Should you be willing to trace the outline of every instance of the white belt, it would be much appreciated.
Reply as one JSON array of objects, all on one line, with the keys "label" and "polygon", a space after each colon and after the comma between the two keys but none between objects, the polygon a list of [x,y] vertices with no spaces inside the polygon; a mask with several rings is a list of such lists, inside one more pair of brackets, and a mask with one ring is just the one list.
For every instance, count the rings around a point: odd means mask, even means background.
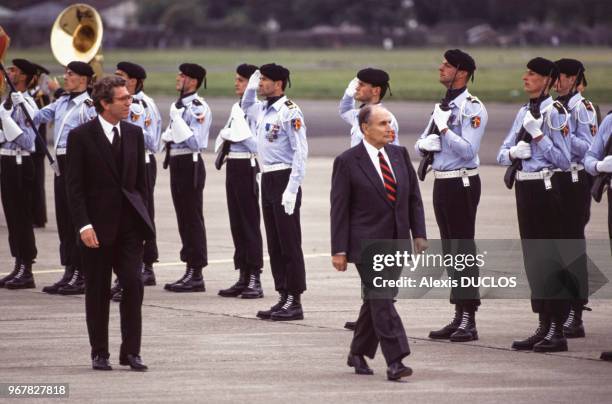
[{"label": "white belt", "polygon": [[578,163],[571,163],[570,171],[571,173],[572,182],[575,183],[579,182],[579,171],[581,171],[585,169],[583,165]]},{"label": "white belt", "polygon": [[255,156],[253,153],[247,152],[230,152],[227,154],[227,158],[230,159],[249,159]]},{"label": "white belt", "polygon": [[150,157],[155,155],[155,153],[147,150],[145,150],[145,163],[148,164],[151,162]]},{"label": "white belt", "polygon": [[279,163],[277,164],[267,165],[263,165],[262,168],[263,173],[271,172],[276,171],[288,169],[291,169],[292,166],[289,164],[283,163]]},{"label": "white belt", "polygon": [[546,169],[536,172],[530,172],[518,171],[516,175],[516,180],[520,182],[522,181],[539,180],[543,180],[545,185],[546,190],[552,189],[551,178],[554,174],[554,170]]},{"label": "white belt", "polygon": [[195,152],[190,149],[170,149],[170,156],[177,156],[195,154],[199,154],[199,152]]},{"label": "white belt", "polygon": [[462,178],[464,187],[470,187],[469,177],[478,175],[478,168],[471,169],[467,169],[463,168],[463,169],[448,171],[434,171],[434,179],[439,179]]},{"label": "white belt", "polygon": [[19,165],[23,164],[22,163],[22,157],[25,156],[30,156],[30,152],[21,150],[7,149],[0,149],[0,155],[5,156],[12,156],[16,157],[16,163]]},{"label": "white belt", "polygon": [[67,148],[57,148],[56,151],[56,156],[62,155],[66,155],[67,151]]}]

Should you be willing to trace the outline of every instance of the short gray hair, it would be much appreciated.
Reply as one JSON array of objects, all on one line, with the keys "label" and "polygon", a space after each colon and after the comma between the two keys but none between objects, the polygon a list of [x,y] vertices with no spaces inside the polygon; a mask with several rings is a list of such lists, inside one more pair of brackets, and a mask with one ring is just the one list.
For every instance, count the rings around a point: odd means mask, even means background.
[{"label": "short gray hair", "polygon": [[361,129],[363,124],[368,124],[371,116],[374,109],[380,109],[384,111],[388,111],[385,107],[379,104],[375,104],[373,105],[369,104],[364,106],[360,109],[358,116],[358,122],[360,130],[364,131]]},{"label": "short gray hair", "polygon": [[94,84],[92,93],[92,97],[95,108],[98,113],[105,111],[100,101],[104,101],[108,103],[112,103],[114,95],[114,89],[117,87],[121,87],[126,86],[126,80],[121,77],[117,76],[106,76],[101,79]]}]

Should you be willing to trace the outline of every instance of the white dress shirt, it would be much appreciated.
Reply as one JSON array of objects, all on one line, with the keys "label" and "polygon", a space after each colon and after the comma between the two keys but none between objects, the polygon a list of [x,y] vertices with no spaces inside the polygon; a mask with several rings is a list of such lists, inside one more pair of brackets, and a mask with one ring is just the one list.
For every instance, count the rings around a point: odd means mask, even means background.
[{"label": "white dress shirt", "polygon": [[382,174],[378,153],[381,152],[395,179],[395,174],[392,167],[388,156],[384,148],[378,149],[369,143],[365,137],[363,143],[374,166],[381,180],[384,185],[384,180]]}]

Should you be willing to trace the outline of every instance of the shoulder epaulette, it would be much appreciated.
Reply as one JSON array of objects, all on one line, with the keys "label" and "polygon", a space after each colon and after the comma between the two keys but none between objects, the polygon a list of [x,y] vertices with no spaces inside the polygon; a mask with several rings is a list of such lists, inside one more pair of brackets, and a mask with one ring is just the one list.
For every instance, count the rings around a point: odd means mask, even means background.
[{"label": "shoulder epaulette", "polygon": [[94,103],[92,99],[88,98],[84,100],[84,103],[89,107],[93,107],[94,105]]},{"label": "shoulder epaulette", "polygon": [[292,101],[288,99],[287,99],[284,104],[289,108],[291,109],[293,108],[297,108],[297,105]]},{"label": "shoulder epaulette", "polygon": [[144,107],[147,108],[148,108],[148,106],[145,100],[143,99],[141,100],[140,100]]},{"label": "shoulder epaulette", "polygon": [[558,112],[563,114],[567,113],[567,111],[561,102],[557,101],[555,101],[554,100],[553,105]]},{"label": "shoulder epaulette", "polygon": [[593,111],[593,107],[592,103],[588,100],[587,99],[583,99],[582,102],[586,109],[590,111]]},{"label": "shoulder epaulette", "polygon": [[192,102],[194,105],[199,106],[203,105],[203,104],[198,98],[194,98]]}]

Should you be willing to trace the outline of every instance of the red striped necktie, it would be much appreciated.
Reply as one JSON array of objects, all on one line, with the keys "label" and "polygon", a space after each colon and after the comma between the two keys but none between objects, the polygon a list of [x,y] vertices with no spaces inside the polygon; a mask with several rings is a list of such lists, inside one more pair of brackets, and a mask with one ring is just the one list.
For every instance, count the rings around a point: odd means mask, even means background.
[{"label": "red striped necktie", "polygon": [[385,189],[387,197],[392,203],[396,201],[396,192],[397,194],[396,183],[393,174],[389,166],[382,153],[378,151],[378,156]]}]

